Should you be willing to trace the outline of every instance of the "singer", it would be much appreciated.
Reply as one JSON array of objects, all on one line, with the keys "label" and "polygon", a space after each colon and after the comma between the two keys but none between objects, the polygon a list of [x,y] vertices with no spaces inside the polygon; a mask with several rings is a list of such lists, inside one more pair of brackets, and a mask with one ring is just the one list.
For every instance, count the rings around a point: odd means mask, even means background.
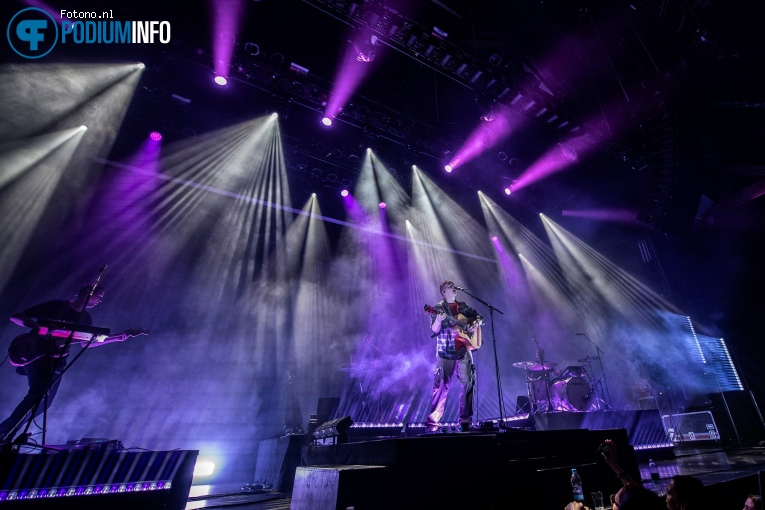
[{"label": "singer", "polygon": [[[26,375],[29,389],[27,394],[6,420],[0,423],[0,445],[13,439],[8,435],[20,424],[27,420],[36,403],[43,397],[50,381],[57,379],[50,387],[47,398],[48,408],[54,399],[61,381],[58,377],[65,367],[69,348],[52,351],[50,347],[32,362],[16,368],[17,374]],[[39,327],[36,320],[43,319],[75,323],[79,317],[79,326],[92,326],[92,319],[86,309],[92,308],[102,301],[104,294],[104,285],[90,283],[82,287],[74,298],[68,301],[62,300],[50,300],[13,314],[9,320],[20,326],[30,328],[31,332],[24,335],[23,340],[31,342],[35,346],[42,346],[43,342],[38,342],[38,338],[45,340],[45,336],[38,335]],[[118,341],[124,341],[127,337],[136,334],[146,334],[142,332],[134,333],[129,330],[121,334],[107,337],[103,342],[93,342],[90,346],[97,346]],[[34,418],[43,413],[46,408],[44,400],[36,408]],[[16,338],[22,340],[21,336]]]},{"label": "singer", "polygon": [[484,325],[483,317],[474,309],[464,302],[456,300],[457,289],[453,281],[447,280],[438,287],[443,298],[434,308],[439,312],[431,317],[431,331],[437,339],[436,347],[437,361],[435,369],[430,412],[425,422],[428,432],[436,432],[440,421],[443,416],[447,397],[453,377],[456,373],[462,389],[459,399],[459,409],[460,431],[468,431],[472,424],[475,409],[476,373],[472,352],[454,335],[452,326],[447,316],[455,318],[461,315],[470,319],[475,319],[475,324]]}]

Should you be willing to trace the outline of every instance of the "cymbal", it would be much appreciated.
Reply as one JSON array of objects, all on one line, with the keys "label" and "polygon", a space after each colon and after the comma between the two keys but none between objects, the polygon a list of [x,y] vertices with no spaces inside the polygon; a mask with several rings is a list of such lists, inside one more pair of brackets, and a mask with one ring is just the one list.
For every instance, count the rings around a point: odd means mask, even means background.
[{"label": "cymbal", "polygon": [[533,365],[528,367],[530,371],[531,370],[536,371],[548,370],[552,369],[558,365],[558,363],[553,362],[551,363],[545,363],[544,365],[537,363],[533,364]]},{"label": "cymbal", "polygon": [[595,360],[599,360],[599,357],[595,356],[597,357],[586,356],[585,358],[582,358],[577,361],[583,363],[588,363]]},{"label": "cymbal", "polygon": [[519,368],[528,368],[533,366],[537,363],[533,361],[521,361],[519,362],[513,363],[513,366]]}]

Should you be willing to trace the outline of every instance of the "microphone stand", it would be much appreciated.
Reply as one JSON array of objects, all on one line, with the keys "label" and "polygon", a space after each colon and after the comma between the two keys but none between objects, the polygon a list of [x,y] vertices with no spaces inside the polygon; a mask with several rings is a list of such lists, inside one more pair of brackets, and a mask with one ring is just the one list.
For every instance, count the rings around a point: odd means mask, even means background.
[{"label": "microphone stand", "polygon": [[[583,336],[595,347],[598,354],[598,359],[601,370],[601,377],[604,383],[606,391],[604,396],[607,396],[608,400],[607,399],[606,403],[609,408],[612,408],[610,393],[608,386],[607,381],[606,375],[604,370],[602,360],[605,353],[599,347],[599,346],[592,341],[587,334],[583,333],[577,333],[577,335]],[[598,381],[596,384],[600,384],[600,377]]]},{"label": "microphone stand", "polygon": [[[42,444],[45,449],[47,420],[48,394],[53,387],[84,351],[80,351],[64,368],[56,377],[56,366],[59,360],[48,355],[49,371],[48,381],[45,389],[40,397],[36,401],[29,412],[30,416],[26,421],[26,425],[23,432],[11,443],[19,447],[25,444],[28,439],[31,435],[28,431],[35,418],[35,414],[41,403],[44,403],[43,415],[42,438]],[[70,347],[76,328],[80,321],[90,301],[106,270],[107,265],[104,265],[99,274],[96,281],[91,287],[85,299],[82,310],[80,310],[73,327],[61,351],[64,352]],[[11,437],[17,432],[24,419],[14,427],[9,435]],[[49,341],[51,341],[56,341],[48,334]],[[92,343],[92,338],[91,340],[85,348]],[[48,347],[53,348],[50,342]]]},{"label": "microphone stand", "polygon": [[503,430],[507,429],[505,421],[503,398],[497,352],[497,341],[495,332],[493,315],[494,311],[504,315],[502,311],[464,289],[460,288],[460,290],[485,306],[489,309],[490,315],[491,328],[493,343],[493,348],[495,363],[495,370],[497,385],[498,398],[500,418],[499,423],[499,428]]}]

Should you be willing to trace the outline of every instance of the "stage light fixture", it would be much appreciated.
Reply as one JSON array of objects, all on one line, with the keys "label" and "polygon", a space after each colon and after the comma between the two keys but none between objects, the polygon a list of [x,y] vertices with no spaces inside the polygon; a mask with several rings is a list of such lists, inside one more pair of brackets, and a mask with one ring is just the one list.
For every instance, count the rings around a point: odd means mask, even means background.
[{"label": "stage light fixture", "polygon": [[219,75],[214,78],[214,82],[219,85],[222,86],[228,85],[227,84],[227,78],[221,75]]},{"label": "stage light fixture", "polygon": [[162,134],[156,131],[152,131],[149,135],[150,139],[154,141],[161,141],[162,139]]},{"label": "stage light fixture", "polygon": [[244,51],[249,55],[254,57],[259,55],[260,52],[259,45],[255,43],[250,42],[246,42],[244,46]]},{"label": "stage light fixture", "polygon": [[494,235],[491,238],[491,239],[494,243],[498,242],[498,236]]},{"label": "stage light fixture", "polygon": [[448,173],[452,172],[453,168],[454,167],[450,164],[446,164],[448,165],[445,165],[444,170]]},{"label": "stage light fixture", "polygon": [[379,208],[381,209],[385,209],[387,206],[385,202],[380,202],[379,204]]},{"label": "stage light fixture", "polygon": [[508,187],[505,187],[504,191],[506,195],[511,195],[512,191],[512,189],[509,185]]},{"label": "stage light fixture", "polygon": [[310,72],[308,68],[299,65],[291,61],[289,70],[299,75],[300,76],[307,76]]},{"label": "stage light fixture", "polygon": [[358,45],[354,43],[354,47],[356,51],[357,55],[356,59],[361,62],[369,63],[373,61],[376,57],[376,52],[374,48],[377,42],[378,38],[374,35],[372,35],[369,41],[365,40]]},{"label": "stage light fixture", "polygon": [[88,130],[87,126],[83,125],[82,124],[79,128],[83,132]]},{"label": "stage light fixture", "polygon": [[328,127],[332,125],[332,119],[329,117],[323,117],[321,121],[323,125]]},{"label": "stage light fixture", "polygon": [[340,193],[342,197],[347,197],[349,195],[349,191],[347,189],[343,189]]},{"label": "stage light fixture", "polygon": [[448,33],[438,27],[434,26],[432,30],[431,35],[438,39],[442,41],[445,41],[448,37]]},{"label": "stage light fixture", "polygon": [[344,417],[331,420],[321,425],[314,431],[313,435],[316,440],[322,440],[331,439],[333,443],[338,444],[346,443],[348,440],[348,430],[354,422],[349,416],[344,416]]}]

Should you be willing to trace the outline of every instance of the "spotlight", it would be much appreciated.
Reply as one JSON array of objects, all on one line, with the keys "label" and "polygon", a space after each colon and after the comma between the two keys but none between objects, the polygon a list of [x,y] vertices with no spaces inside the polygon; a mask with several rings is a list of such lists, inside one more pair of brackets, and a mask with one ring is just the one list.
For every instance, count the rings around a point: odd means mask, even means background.
[{"label": "spotlight", "polygon": [[387,206],[385,202],[380,202],[379,204],[379,208],[381,209],[385,209]]},{"label": "spotlight", "polygon": [[357,55],[356,59],[361,62],[369,63],[375,60],[376,54],[374,47],[377,41],[378,40],[376,36],[372,35],[369,41],[365,40],[358,44],[354,43],[354,47],[356,51]]},{"label": "spotlight", "polygon": [[505,188],[504,191],[506,195],[510,195],[512,192],[512,188],[509,186]]},{"label": "spotlight", "polygon": [[498,236],[495,235],[491,237],[491,240],[496,243],[497,241],[498,243]]},{"label": "spotlight", "polygon": [[340,196],[347,197],[349,195],[349,191],[347,189],[343,189],[340,194],[342,195]]},{"label": "spotlight", "polygon": [[145,69],[145,64],[141,63],[137,63],[135,66],[136,70],[141,70]]},{"label": "spotlight", "polygon": [[227,84],[227,78],[219,75],[214,78],[214,82],[219,85],[222,86],[228,85]]},{"label": "spotlight", "polygon": [[332,119],[329,117],[323,117],[321,121],[323,125],[324,125],[328,127],[332,125]]},{"label": "spotlight", "polygon": [[196,477],[200,477],[209,476],[213,474],[215,470],[215,463],[211,461],[198,461],[195,465],[193,475]]},{"label": "spotlight", "polygon": [[452,172],[453,168],[454,167],[450,164],[446,164],[448,165],[445,165],[444,170],[449,173]]},{"label": "spotlight", "polygon": [[89,128],[86,127],[88,126],[82,125],[79,128],[80,130],[84,132],[85,131]]},{"label": "spotlight", "polygon": [[162,140],[162,136],[161,133],[154,131],[152,132],[151,132],[149,136],[151,140],[156,141],[160,141]]}]

